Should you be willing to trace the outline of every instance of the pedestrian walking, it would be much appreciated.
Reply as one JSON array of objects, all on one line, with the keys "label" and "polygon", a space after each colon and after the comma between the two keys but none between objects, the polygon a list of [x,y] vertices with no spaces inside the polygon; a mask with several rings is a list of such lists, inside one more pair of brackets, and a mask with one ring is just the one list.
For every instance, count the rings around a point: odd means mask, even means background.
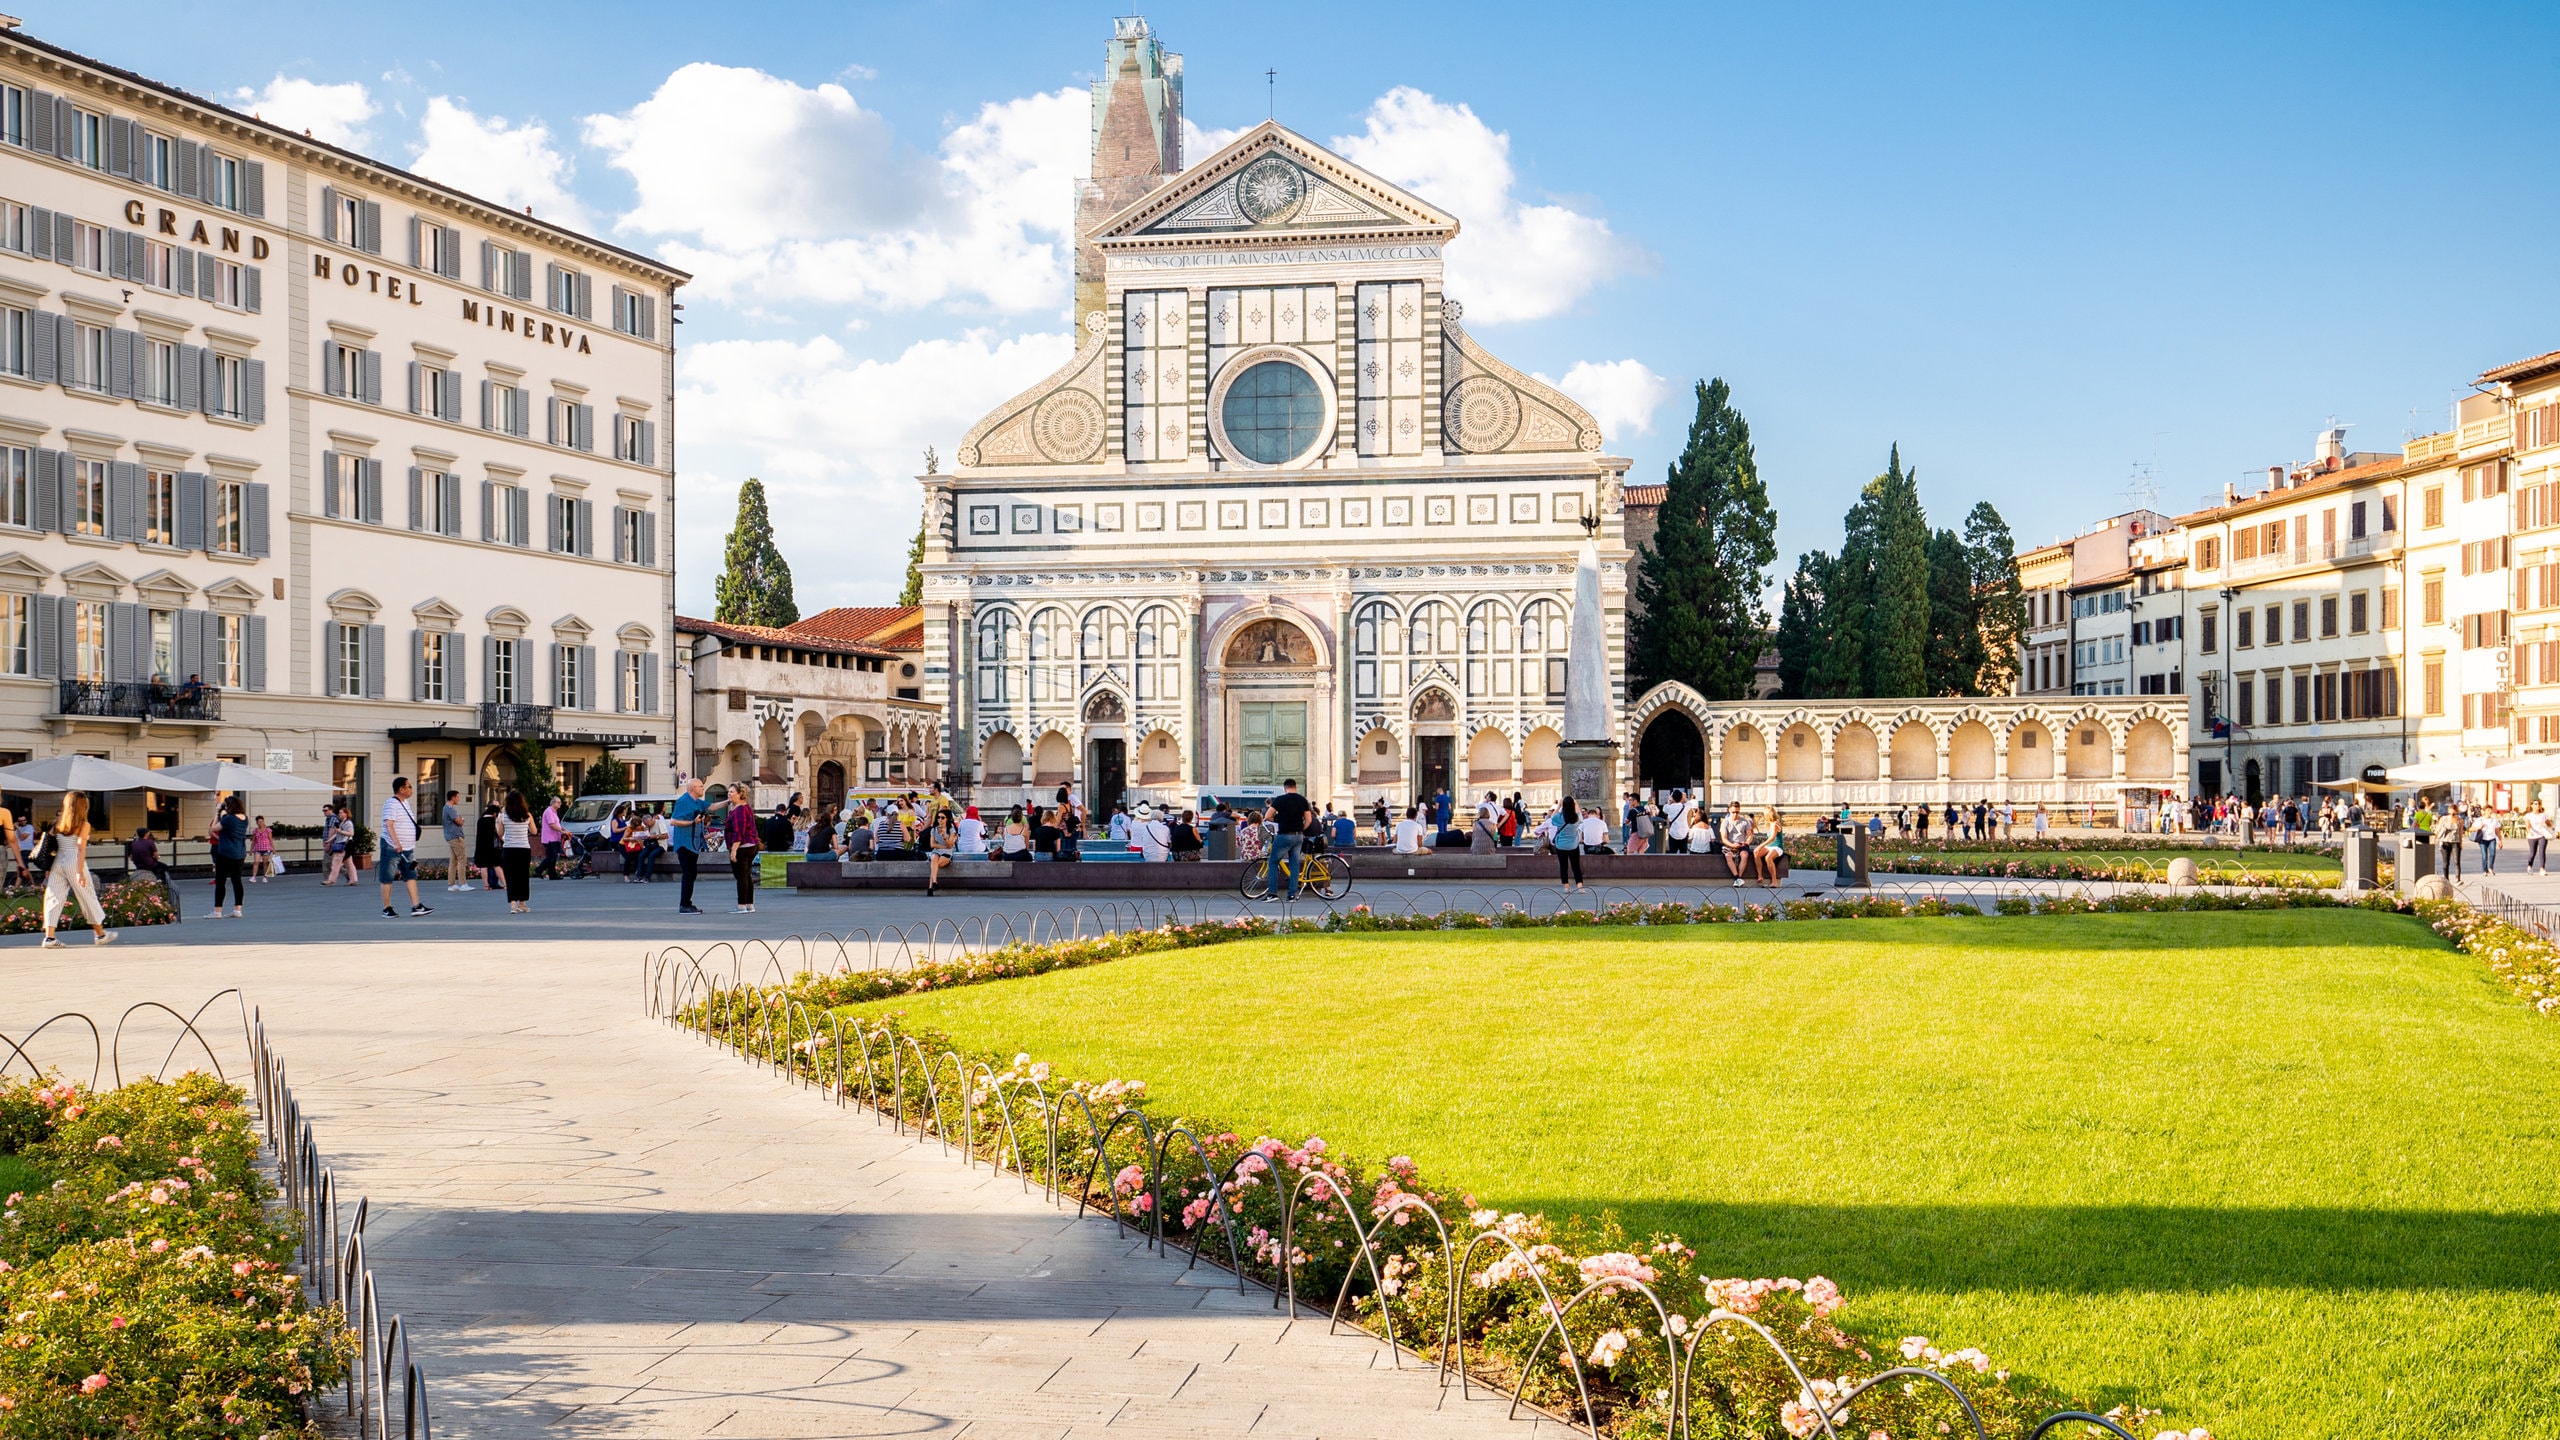
[{"label": "pedestrian walking", "polygon": [[2553,816],[2545,810],[2538,798],[2531,802],[2524,818],[2524,824],[2527,846],[2527,873],[2537,875],[2547,874],[2547,848],[2554,833]]},{"label": "pedestrian walking", "polygon": [[1569,891],[1586,889],[1582,869],[1582,817],[1572,796],[1566,795],[1561,800],[1552,818],[1552,832],[1548,842],[1557,859],[1560,886]]},{"label": "pedestrian walking", "polygon": [[250,842],[250,830],[241,797],[236,793],[225,797],[218,808],[210,838],[214,870],[213,885],[213,909],[207,918],[222,918],[226,884],[232,897],[232,918],[242,918],[245,902],[243,875]]},{"label": "pedestrian walking", "polygon": [[518,914],[529,913],[529,898],[536,830],[533,811],[520,790],[509,789],[498,819],[498,847],[509,911]]},{"label": "pedestrian walking", "polygon": [[731,805],[726,816],[725,831],[731,854],[731,865],[737,896],[736,913],[753,913],[761,850],[757,817],[751,805],[739,800]]},{"label": "pedestrian walking", "polygon": [[684,793],[673,803],[670,828],[680,871],[679,915],[695,915],[703,913],[693,902],[700,858],[704,843],[705,817],[709,807],[704,798],[705,784],[697,775],[688,779]]},{"label": "pedestrian walking", "polygon": [[0,880],[13,887],[26,882],[28,877],[23,850],[17,838],[19,826],[18,818],[4,801],[0,801]]},{"label": "pedestrian walking", "polygon": [[470,856],[470,838],[458,791],[448,791],[441,806],[440,823],[448,853],[447,888],[448,892],[466,892],[472,890],[475,877]]},{"label": "pedestrian walking", "polygon": [[391,899],[394,883],[405,883],[412,918],[434,913],[420,898],[417,885],[416,849],[420,830],[411,799],[411,783],[407,776],[395,776],[379,815],[377,872],[385,918],[398,918]]},{"label": "pedestrian walking", "polygon": [[557,797],[551,797],[540,814],[535,838],[539,844],[542,855],[540,872],[544,878],[555,881],[563,878],[559,872],[565,834],[559,822]]},{"label": "pedestrian walking", "polygon": [[55,826],[37,841],[36,858],[46,877],[42,908],[43,948],[61,948],[55,933],[66,900],[76,897],[83,915],[92,927],[95,944],[111,944],[118,936],[104,925],[103,914],[87,864],[86,852],[91,836],[88,795],[67,790]]},{"label": "pedestrian walking", "polygon": [[248,879],[253,883],[270,883],[275,876],[282,873],[282,866],[275,854],[273,828],[264,815],[253,817],[250,834]]},{"label": "pedestrian walking", "polygon": [[350,887],[357,883],[351,852],[354,825],[344,802],[333,800],[324,813],[323,838],[326,861],[323,884],[325,888],[338,883],[337,877],[343,872]]},{"label": "pedestrian walking", "polygon": [[2475,814],[2471,835],[2480,851],[2482,873],[2486,875],[2494,873],[2497,848],[2500,836],[2501,818],[2484,805]]},{"label": "pedestrian walking", "polygon": [[503,798],[494,794],[486,798],[475,826],[473,848],[473,861],[482,876],[485,889],[491,894],[505,895],[501,841],[503,818]]}]

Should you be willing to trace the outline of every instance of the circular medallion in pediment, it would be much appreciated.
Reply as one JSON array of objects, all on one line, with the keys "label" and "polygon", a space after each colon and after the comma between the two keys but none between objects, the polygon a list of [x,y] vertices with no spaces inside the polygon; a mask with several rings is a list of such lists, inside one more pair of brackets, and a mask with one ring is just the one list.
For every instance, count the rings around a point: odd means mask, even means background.
[{"label": "circular medallion in pediment", "polygon": [[1448,437],[1456,449],[1464,453],[1487,453],[1502,450],[1517,434],[1521,418],[1520,398],[1510,385],[1495,377],[1480,375],[1463,380],[1452,392],[1446,412]]},{"label": "circular medallion in pediment", "polygon": [[1306,197],[1306,178],[1298,167],[1277,156],[1266,156],[1246,167],[1236,182],[1237,206],[1246,218],[1258,225],[1282,223],[1294,215]]},{"label": "circular medallion in pediment", "polygon": [[1044,399],[1035,410],[1032,429],[1035,443],[1044,457],[1055,464],[1075,464],[1092,460],[1103,446],[1104,414],[1101,402],[1084,390],[1061,390]]}]

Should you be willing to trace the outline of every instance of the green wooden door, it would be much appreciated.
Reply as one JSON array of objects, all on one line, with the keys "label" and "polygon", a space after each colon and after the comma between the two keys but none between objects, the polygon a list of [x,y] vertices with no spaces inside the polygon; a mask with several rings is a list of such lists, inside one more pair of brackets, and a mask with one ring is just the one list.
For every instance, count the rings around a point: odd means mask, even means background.
[{"label": "green wooden door", "polygon": [[1305,786],[1306,730],[1306,705],[1302,702],[1240,702],[1239,731],[1240,747],[1238,783],[1253,785],[1274,785],[1293,779]]}]

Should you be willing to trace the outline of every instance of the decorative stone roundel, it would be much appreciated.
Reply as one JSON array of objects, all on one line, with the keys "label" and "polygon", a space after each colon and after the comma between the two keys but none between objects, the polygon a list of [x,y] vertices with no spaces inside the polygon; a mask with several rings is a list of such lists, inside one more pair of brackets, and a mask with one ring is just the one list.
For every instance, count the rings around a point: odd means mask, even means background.
[{"label": "decorative stone roundel", "polygon": [[1033,414],[1034,441],[1043,456],[1053,463],[1074,464],[1092,460],[1103,445],[1105,416],[1101,402],[1084,390],[1060,390],[1042,401]]},{"label": "decorative stone roundel", "polygon": [[1265,156],[1245,168],[1236,184],[1237,204],[1246,218],[1258,225],[1279,223],[1288,219],[1304,201],[1306,190],[1305,177],[1298,167],[1277,156]]},{"label": "decorative stone roundel", "polygon": [[1451,446],[1462,453],[1488,453],[1498,451],[1511,442],[1519,430],[1521,415],[1520,399],[1511,386],[1496,377],[1480,375],[1463,380],[1453,391],[1448,402],[1446,428]]}]

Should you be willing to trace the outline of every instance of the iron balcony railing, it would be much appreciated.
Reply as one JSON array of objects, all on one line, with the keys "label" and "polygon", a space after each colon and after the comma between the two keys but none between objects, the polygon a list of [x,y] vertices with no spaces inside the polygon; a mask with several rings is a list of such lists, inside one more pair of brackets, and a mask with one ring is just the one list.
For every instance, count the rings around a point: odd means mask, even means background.
[{"label": "iron balcony railing", "polygon": [[219,721],[221,692],[213,687],[180,685],[157,681],[126,682],[68,679],[61,681],[59,714],[74,716],[192,721]]},{"label": "iron balcony railing", "polygon": [[480,730],[485,734],[521,737],[537,737],[551,733],[554,719],[554,707],[520,704],[482,703],[478,708]]}]

